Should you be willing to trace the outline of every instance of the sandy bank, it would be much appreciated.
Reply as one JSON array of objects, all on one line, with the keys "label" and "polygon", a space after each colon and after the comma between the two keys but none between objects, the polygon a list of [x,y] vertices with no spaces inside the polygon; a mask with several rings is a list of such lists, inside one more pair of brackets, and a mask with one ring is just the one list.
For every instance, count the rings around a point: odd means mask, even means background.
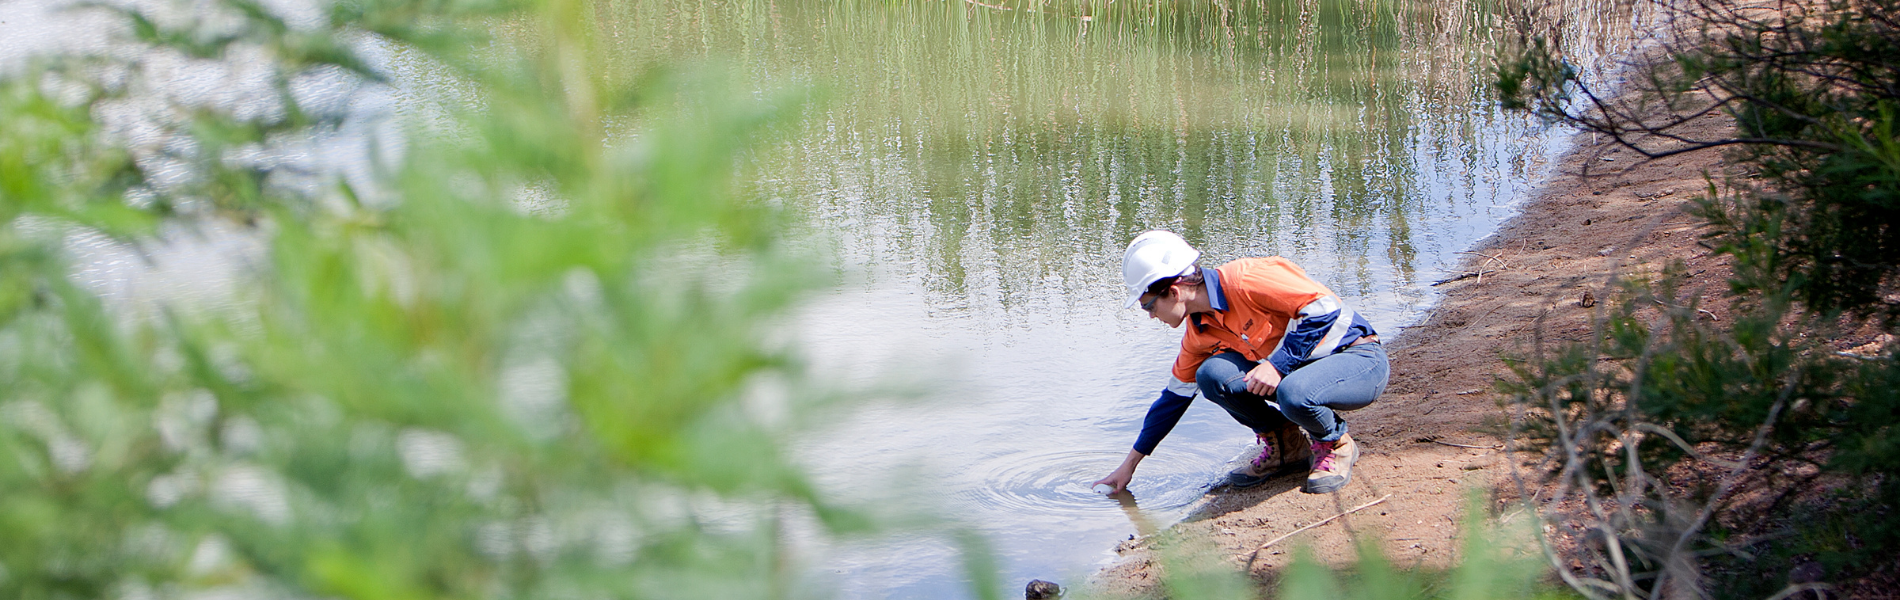
[{"label": "sandy bank", "polygon": [[[1283,477],[1251,490],[1215,490],[1188,520],[1174,527],[1174,532],[1208,539],[1224,559],[1245,567],[1248,555],[1263,543],[1356,506],[1390,495],[1384,503],[1298,534],[1265,550],[1246,568],[1265,585],[1291,560],[1290,548],[1303,543],[1331,564],[1351,562],[1355,535],[1381,539],[1387,556],[1400,565],[1443,566],[1455,559],[1465,489],[1491,491],[1512,482],[1495,432],[1506,418],[1493,382],[1509,374],[1499,356],[1526,352],[1539,330],[1546,341],[1577,340],[1587,335],[1595,307],[1583,297],[1606,298],[1610,274],[1655,272],[1673,260],[1684,260],[1691,275],[1684,289],[1703,296],[1713,318],[1727,318],[1720,300],[1729,272],[1726,259],[1698,244],[1701,222],[1682,211],[1708,187],[1704,175],[1725,168],[1717,152],[1698,152],[1652,161],[1586,133],[1561,161],[1552,177],[1500,231],[1474,248],[1462,268],[1484,274],[1444,284],[1445,298],[1422,324],[1405,330],[1390,343],[1393,372],[1390,388],[1377,404],[1347,416],[1366,453],[1356,466],[1352,483],[1338,494],[1316,496],[1299,493],[1300,476]],[[1139,538],[1117,547],[1121,560],[1098,575],[1094,584],[1105,593],[1140,595],[1153,591],[1159,574],[1150,538]],[[1713,133],[1733,126],[1726,116],[1707,118],[1695,127]],[[1421,439],[1480,447],[1460,448]]]}]

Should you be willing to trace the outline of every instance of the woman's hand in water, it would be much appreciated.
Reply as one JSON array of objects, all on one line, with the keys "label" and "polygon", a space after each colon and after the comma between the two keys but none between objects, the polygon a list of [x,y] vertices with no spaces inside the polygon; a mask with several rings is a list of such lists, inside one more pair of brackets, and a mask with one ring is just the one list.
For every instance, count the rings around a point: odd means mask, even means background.
[{"label": "woman's hand in water", "polygon": [[1091,488],[1095,485],[1108,485],[1114,489],[1109,493],[1119,493],[1125,490],[1132,479],[1132,472],[1122,470],[1124,469],[1118,469],[1106,477],[1091,484]]},{"label": "woman's hand in water", "polygon": [[1271,363],[1263,361],[1247,373],[1243,378],[1249,392],[1262,396],[1268,396],[1273,395],[1283,377]]},{"label": "woman's hand in water", "polygon": [[1108,476],[1095,482],[1090,485],[1110,485],[1113,489],[1112,493],[1119,493],[1125,490],[1131,481],[1137,466],[1146,455],[1131,449],[1123,462],[1117,469]]}]

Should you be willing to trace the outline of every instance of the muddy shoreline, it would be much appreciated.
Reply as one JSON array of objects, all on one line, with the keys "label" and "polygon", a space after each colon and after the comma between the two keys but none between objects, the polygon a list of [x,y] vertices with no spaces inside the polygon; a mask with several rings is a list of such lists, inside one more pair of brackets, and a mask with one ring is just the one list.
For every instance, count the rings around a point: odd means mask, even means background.
[{"label": "muddy shoreline", "polygon": [[[1386,393],[1376,404],[1347,416],[1364,450],[1351,484],[1334,496],[1299,493],[1300,476],[1282,477],[1252,490],[1216,490],[1168,533],[1205,539],[1222,558],[1269,587],[1297,544],[1305,546],[1330,565],[1350,564],[1355,537],[1376,538],[1395,565],[1427,567],[1449,566],[1455,559],[1467,490],[1512,497],[1513,482],[1498,435],[1507,420],[1494,383],[1510,374],[1500,357],[1530,353],[1534,339],[1550,343],[1584,338],[1613,274],[1655,273],[1674,260],[1684,262],[1690,275],[1682,289],[1701,298],[1712,319],[1726,319],[1727,260],[1699,244],[1703,222],[1683,212],[1727,168],[1717,151],[1703,151],[1650,161],[1607,140],[1580,134],[1546,182],[1526,201],[1520,212],[1474,248],[1460,267],[1472,275],[1439,285],[1445,295],[1426,319],[1390,340],[1392,379]],[[1122,558],[1096,575],[1091,585],[1110,596],[1143,596],[1155,591],[1160,569],[1150,536],[1124,542],[1115,549]],[[1341,512],[1390,495],[1383,503],[1289,537],[1248,560],[1259,545]],[[1716,136],[1733,126],[1727,116],[1713,116],[1692,125],[1698,132]]]}]

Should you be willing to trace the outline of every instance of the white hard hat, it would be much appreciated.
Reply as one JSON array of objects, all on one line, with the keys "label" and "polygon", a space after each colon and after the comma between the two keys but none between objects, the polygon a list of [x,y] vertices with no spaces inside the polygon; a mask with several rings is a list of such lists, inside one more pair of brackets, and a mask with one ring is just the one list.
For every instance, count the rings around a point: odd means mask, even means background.
[{"label": "white hard hat", "polygon": [[1198,260],[1200,253],[1179,236],[1168,231],[1150,231],[1140,235],[1131,241],[1124,255],[1122,266],[1124,282],[1131,294],[1125,307],[1134,307],[1150,285],[1161,279],[1184,275]]}]

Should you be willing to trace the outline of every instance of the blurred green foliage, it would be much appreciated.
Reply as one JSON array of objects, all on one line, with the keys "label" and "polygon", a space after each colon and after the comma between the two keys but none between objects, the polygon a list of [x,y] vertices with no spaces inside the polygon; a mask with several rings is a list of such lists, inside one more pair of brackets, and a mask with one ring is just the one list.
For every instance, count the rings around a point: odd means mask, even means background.
[{"label": "blurred green foliage", "polygon": [[[236,0],[181,13],[126,9],[129,53],[50,59],[0,82],[0,326],[0,540],[0,596],[27,599],[176,596],[219,589],[254,596],[353,598],[788,597],[803,574],[785,536],[795,526],[853,532],[866,524],[857,514],[822,502],[781,452],[783,440],[827,397],[798,380],[795,358],[773,334],[775,318],[824,277],[783,243],[777,210],[742,194],[740,153],[796,103],[718,87],[711,67],[635,72],[617,69],[594,47],[586,3],[339,1],[317,23],[291,23],[260,4]],[[190,306],[145,297],[149,310],[112,309],[76,283],[61,244],[69,232],[102,233],[126,245],[151,248],[222,222],[263,241],[263,257],[229,257],[251,267],[228,306]],[[426,63],[459,95],[424,98],[437,120],[409,122],[398,155],[378,157],[374,176],[295,186],[296,168],[248,158],[335,135],[347,116],[295,91],[299,78],[326,77],[366,90],[384,79],[360,54],[367,48]],[[266,92],[236,108],[167,95],[156,61],[211,70],[234,64],[268,71]],[[131,136],[105,117],[130,111],[163,142]]]},{"label": "blurred green foliage", "polygon": [[[1264,572],[1265,578],[1250,578],[1235,562],[1252,571],[1252,555],[1235,556],[1214,546],[1210,541],[1186,530],[1170,529],[1156,534],[1147,544],[1159,561],[1160,585],[1143,597],[1189,600],[1250,600],[1264,597],[1288,600],[1428,600],[1557,599],[1578,597],[1552,578],[1534,528],[1541,522],[1517,510],[1514,515],[1499,516],[1485,511],[1486,490],[1470,489],[1467,494],[1461,544],[1450,568],[1394,565],[1382,550],[1383,541],[1374,536],[1359,536],[1354,559],[1350,564],[1327,564],[1297,539],[1284,542],[1278,548],[1290,548],[1294,560],[1281,570]],[[1112,592],[1081,597],[1121,598]]]},{"label": "blurred green foliage", "polygon": [[1550,585],[1533,533],[1528,529],[1531,519],[1520,520],[1515,527],[1490,517],[1483,509],[1482,496],[1474,492],[1469,496],[1464,521],[1466,529],[1455,567],[1445,572],[1396,568],[1373,538],[1362,538],[1357,546],[1357,562],[1344,578],[1321,565],[1308,549],[1296,549],[1294,562],[1282,575],[1279,598],[1286,600],[1404,600],[1427,599],[1462,600],[1572,598],[1563,587]]}]

